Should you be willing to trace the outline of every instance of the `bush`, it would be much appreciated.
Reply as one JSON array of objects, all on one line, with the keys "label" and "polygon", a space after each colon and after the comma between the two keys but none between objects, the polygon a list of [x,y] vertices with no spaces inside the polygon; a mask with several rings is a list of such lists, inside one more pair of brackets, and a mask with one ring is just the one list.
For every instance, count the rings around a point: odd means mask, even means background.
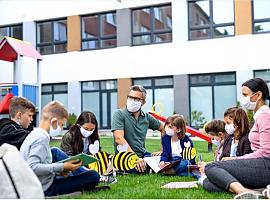
[{"label": "bush", "polygon": [[68,129],[73,125],[74,125],[77,119],[77,116],[73,113],[69,113],[69,116],[67,122],[67,129]]}]

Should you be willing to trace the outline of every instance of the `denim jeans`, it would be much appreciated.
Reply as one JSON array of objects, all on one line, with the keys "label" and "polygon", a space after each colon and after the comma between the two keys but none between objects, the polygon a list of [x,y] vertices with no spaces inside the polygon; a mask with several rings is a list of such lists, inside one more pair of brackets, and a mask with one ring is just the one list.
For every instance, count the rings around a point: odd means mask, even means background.
[{"label": "denim jeans", "polygon": [[55,178],[51,186],[44,192],[46,197],[47,196],[54,196],[58,195],[67,194],[78,191],[85,191],[90,190],[96,186],[99,182],[100,177],[98,173],[95,171],[91,170],[72,176],[68,176],[63,178],[57,179],[59,178]]},{"label": "denim jeans", "polygon": [[[53,159],[52,162],[54,163],[60,161],[69,157],[68,155],[59,148],[57,147],[53,147],[51,148],[52,158]],[[71,173],[70,172],[69,176],[76,175],[77,175],[84,172],[88,171],[90,170],[85,169],[87,168],[81,167],[75,170]]]},{"label": "denim jeans", "polygon": [[[96,171],[84,169],[85,168],[81,167],[69,174],[70,175],[66,177],[60,176],[56,176],[52,184],[45,192],[45,196],[52,196],[71,193],[73,192],[85,190],[89,190],[97,185],[98,185],[100,177],[98,173]],[[64,152],[60,149],[56,147],[51,148],[51,150],[53,159],[53,163],[67,158],[70,157]]]}]

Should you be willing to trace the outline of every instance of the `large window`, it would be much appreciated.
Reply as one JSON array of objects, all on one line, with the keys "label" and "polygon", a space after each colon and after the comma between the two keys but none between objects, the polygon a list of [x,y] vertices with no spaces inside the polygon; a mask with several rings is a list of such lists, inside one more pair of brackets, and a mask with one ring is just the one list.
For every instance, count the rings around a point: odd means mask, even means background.
[{"label": "large window", "polygon": [[230,107],[236,106],[236,80],[235,73],[218,73],[214,74],[207,74],[191,75],[189,76],[190,94],[190,121],[192,126],[199,127],[203,124],[202,123],[213,119],[215,118],[219,119],[223,119],[223,115],[225,110]]},{"label": "large window", "polygon": [[172,42],[172,16],[171,5],[163,5],[161,6],[156,6],[137,9],[132,10],[132,44],[135,45],[149,44],[158,43]]},{"label": "large window", "polygon": [[162,115],[167,117],[172,115],[174,112],[174,95],[173,82],[173,78],[171,77],[159,77],[157,78],[153,78],[133,79],[133,85],[141,85],[145,87],[147,94],[146,99],[146,103],[143,107],[142,110],[146,112],[151,111],[154,104],[154,110]]},{"label": "large window", "polygon": [[114,12],[110,13],[106,13],[87,16],[84,16],[81,18],[82,22],[82,40],[81,49],[83,50],[90,49],[94,49],[107,48],[116,47],[117,43],[116,31],[117,25],[116,18],[116,14],[117,13]]},{"label": "large window", "polygon": [[266,70],[258,70],[254,71],[254,77],[256,78],[260,78],[266,81],[269,88],[270,90],[270,70],[268,69]]},{"label": "large window", "polygon": [[43,108],[47,103],[48,103],[51,101],[56,100],[62,103],[66,106],[67,109],[68,105],[68,88],[67,83],[58,83],[56,84],[42,84],[42,94],[41,103]]},{"label": "large window", "polygon": [[0,29],[0,39],[1,41],[4,36],[7,36],[22,40],[23,38],[22,26],[20,23],[19,25],[15,25],[1,26]]},{"label": "large window", "polygon": [[113,112],[117,109],[117,81],[115,80],[109,80],[105,81],[96,81],[82,82],[82,86],[81,84],[82,90],[82,111],[88,110],[94,113],[96,117],[99,124],[99,128],[108,129],[112,128],[111,127],[111,121]]},{"label": "large window", "polygon": [[189,40],[213,38],[233,36],[235,31],[234,28],[234,0],[188,0],[188,4],[189,26]]},{"label": "large window", "polygon": [[270,1],[268,0],[253,0],[253,33],[263,33],[270,32]]},{"label": "large window", "polygon": [[67,20],[65,19],[60,19],[58,20],[41,22],[37,22],[37,49],[40,53],[44,55],[45,54],[62,53],[67,51]]}]

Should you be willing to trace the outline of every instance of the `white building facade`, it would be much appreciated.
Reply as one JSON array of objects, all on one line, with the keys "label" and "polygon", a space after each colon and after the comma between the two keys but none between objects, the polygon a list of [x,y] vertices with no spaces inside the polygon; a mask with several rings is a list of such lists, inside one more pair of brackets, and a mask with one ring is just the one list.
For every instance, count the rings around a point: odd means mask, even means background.
[{"label": "white building facade", "polygon": [[[236,105],[241,95],[241,85],[244,81],[254,77],[260,77],[270,82],[270,61],[268,57],[270,50],[270,2],[266,0],[205,0],[201,1],[173,0],[99,0],[89,1],[83,0],[71,1],[65,0],[53,1],[37,0],[9,1],[1,0],[0,5],[0,37],[6,35],[31,42],[43,56],[40,76],[42,85],[41,90],[41,106],[52,100],[58,100],[65,104],[71,113],[78,115],[85,110],[93,111],[96,115],[101,129],[110,129],[111,119],[114,110],[125,106],[127,91],[132,84],[143,84],[147,90],[147,103],[142,110],[149,111],[155,103],[155,110],[166,117],[176,112],[185,115],[192,126],[196,126],[203,122],[215,118],[222,119],[225,109]],[[12,82],[12,63],[0,62],[0,83]],[[25,62],[22,74],[25,81],[30,83],[36,81],[31,74],[35,73],[35,63],[25,58]],[[199,112],[204,119],[195,120]]]}]

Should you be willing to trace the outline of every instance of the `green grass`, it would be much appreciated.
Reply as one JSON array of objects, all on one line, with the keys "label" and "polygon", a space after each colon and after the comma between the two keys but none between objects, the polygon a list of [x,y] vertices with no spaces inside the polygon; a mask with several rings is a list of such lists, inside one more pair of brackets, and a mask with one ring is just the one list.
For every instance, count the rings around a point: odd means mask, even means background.
[{"label": "green grass", "polygon": [[[151,174],[147,175],[127,175],[117,176],[118,182],[110,186],[112,190],[106,191],[102,191],[93,193],[89,192],[86,192],[81,195],[75,196],[69,198],[99,199],[141,199],[168,199],[166,198],[173,199],[232,199],[233,195],[229,193],[210,193],[205,191],[202,187],[189,189],[160,189],[160,185],[161,186],[170,182],[175,181],[194,181],[195,179],[189,177],[169,176],[165,176],[158,174]],[[207,142],[195,141],[194,144],[196,148],[197,154],[201,154],[204,161],[209,161],[213,160],[213,154],[208,152]],[[101,144],[102,150],[110,153],[114,153],[113,143],[113,139],[110,137],[101,137]],[[148,151],[152,152],[160,150],[160,139],[146,139],[146,146]],[[50,146],[59,146],[60,142],[58,141],[52,141]],[[68,198],[68,196],[64,198]]]}]

